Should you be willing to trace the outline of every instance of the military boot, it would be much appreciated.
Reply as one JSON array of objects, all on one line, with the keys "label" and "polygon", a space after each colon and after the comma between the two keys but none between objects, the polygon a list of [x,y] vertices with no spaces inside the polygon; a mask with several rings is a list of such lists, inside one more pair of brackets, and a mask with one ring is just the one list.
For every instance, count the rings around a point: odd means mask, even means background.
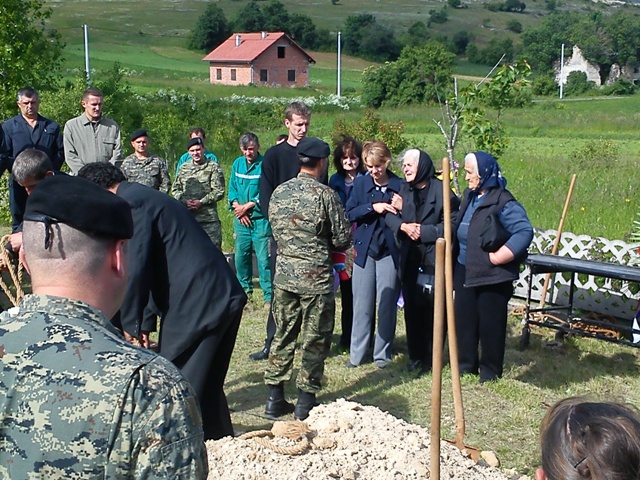
[{"label": "military boot", "polygon": [[305,392],[299,389],[298,392],[298,397],[296,405],[295,404],[294,415],[295,419],[300,420],[305,420],[309,415],[310,410],[314,407],[318,405],[316,401],[315,393],[311,393]]},{"label": "military boot", "polygon": [[284,397],[284,387],[282,383],[275,385],[269,385],[269,395],[267,399],[265,410],[265,416],[272,419],[275,419],[284,415],[292,413],[294,410],[294,405],[286,401]]}]

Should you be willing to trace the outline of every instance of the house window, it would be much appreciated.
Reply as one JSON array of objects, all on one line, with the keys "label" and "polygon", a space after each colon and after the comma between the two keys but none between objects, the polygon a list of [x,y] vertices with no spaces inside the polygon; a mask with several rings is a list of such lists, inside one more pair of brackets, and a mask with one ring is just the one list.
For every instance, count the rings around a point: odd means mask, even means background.
[{"label": "house window", "polygon": [[291,82],[295,82],[296,80],[296,70],[288,70],[288,81]]},{"label": "house window", "polygon": [[236,81],[236,69],[230,69],[230,80],[232,81]]},{"label": "house window", "polygon": [[268,82],[268,70],[266,69],[261,69],[260,72],[260,81],[263,82]]},{"label": "house window", "polygon": [[216,80],[222,80],[222,70],[221,68],[217,68],[216,71]]},{"label": "house window", "polygon": [[285,47],[283,46],[278,46],[277,55],[278,58],[285,58]]}]

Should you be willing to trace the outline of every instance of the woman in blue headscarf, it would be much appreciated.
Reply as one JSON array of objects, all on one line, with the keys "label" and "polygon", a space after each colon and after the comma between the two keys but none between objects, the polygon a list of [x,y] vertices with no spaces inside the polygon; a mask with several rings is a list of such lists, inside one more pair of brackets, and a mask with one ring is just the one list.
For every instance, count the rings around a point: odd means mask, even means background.
[{"label": "woman in blue headscarf", "polygon": [[[385,221],[400,242],[400,258],[398,272],[401,282],[405,302],[404,312],[409,360],[407,369],[420,375],[430,371],[433,345],[433,281],[435,261],[435,241],[444,236],[443,185],[435,176],[435,168],[429,155],[422,150],[412,149],[405,151],[402,168],[405,178],[399,193],[402,202],[394,202],[401,211],[397,214],[386,214]],[[455,223],[459,202],[457,197],[449,188],[449,194],[451,201],[451,222]]]},{"label": "woman in blue headscarf", "polygon": [[458,250],[454,274],[456,328],[458,340],[458,354],[461,373],[480,374],[480,383],[496,380],[502,376],[506,337],[507,307],[513,292],[513,281],[519,277],[519,266],[526,256],[527,250],[533,238],[533,230],[525,211],[506,188],[506,181],[495,158],[485,152],[473,152],[465,157],[465,178],[468,183],[460,208],[456,230]]}]

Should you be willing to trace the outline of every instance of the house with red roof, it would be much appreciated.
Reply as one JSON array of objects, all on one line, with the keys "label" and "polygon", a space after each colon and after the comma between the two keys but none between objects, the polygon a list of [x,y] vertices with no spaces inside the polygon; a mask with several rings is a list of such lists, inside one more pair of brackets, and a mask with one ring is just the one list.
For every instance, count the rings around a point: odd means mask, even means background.
[{"label": "house with red roof", "polygon": [[255,33],[235,33],[202,59],[210,64],[210,80],[211,84],[234,85],[246,85],[250,84],[263,85],[296,86],[309,86],[309,66],[316,61],[297,44],[284,32],[259,32]]}]

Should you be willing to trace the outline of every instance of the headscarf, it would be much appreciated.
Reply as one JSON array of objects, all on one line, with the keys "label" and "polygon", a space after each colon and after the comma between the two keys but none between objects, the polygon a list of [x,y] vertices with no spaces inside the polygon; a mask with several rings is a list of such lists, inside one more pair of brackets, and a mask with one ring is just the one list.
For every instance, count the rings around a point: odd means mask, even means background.
[{"label": "headscarf", "polygon": [[412,188],[415,188],[415,186],[424,181],[435,176],[435,168],[432,161],[431,157],[425,152],[419,149],[419,153],[418,166],[415,179],[409,183]]},{"label": "headscarf", "polygon": [[410,192],[412,193],[412,201],[404,202],[402,213],[403,220],[410,222],[418,222],[418,207],[424,199],[424,195],[427,191],[426,189],[431,187],[430,183],[422,190],[415,187],[420,183],[435,177],[435,169],[432,160],[428,154],[421,150],[416,150],[419,152],[417,172],[414,180],[408,183]]},{"label": "headscarf", "polygon": [[485,152],[474,152],[477,161],[478,171],[480,182],[476,191],[479,191],[492,188],[506,188],[507,180],[502,176],[500,167],[493,156]]}]

